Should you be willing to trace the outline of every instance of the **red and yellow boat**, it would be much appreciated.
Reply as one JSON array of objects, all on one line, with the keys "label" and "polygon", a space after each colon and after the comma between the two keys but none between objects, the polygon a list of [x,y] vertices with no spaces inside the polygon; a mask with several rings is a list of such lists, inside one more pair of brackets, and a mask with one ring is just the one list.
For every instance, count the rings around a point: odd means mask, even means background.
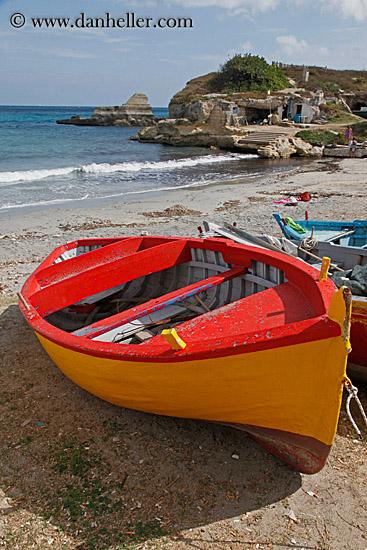
[{"label": "red and yellow boat", "polygon": [[112,239],[86,239],[66,244],[54,250],[27,280],[20,294],[20,308],[48,354],[65,375],[82,388],[107,401],[125,407],[156,414],[219,422],[245,430],[271,452],[300,472],[315,473],[323,467],[334,439],[340,409],[349,343],[349,325],[350,305],[346,305],[342,288],[338,291],[330,280],[318,281],[319,272],[303,262],[280,253],[215,238],[206,239],[140,236]]}]

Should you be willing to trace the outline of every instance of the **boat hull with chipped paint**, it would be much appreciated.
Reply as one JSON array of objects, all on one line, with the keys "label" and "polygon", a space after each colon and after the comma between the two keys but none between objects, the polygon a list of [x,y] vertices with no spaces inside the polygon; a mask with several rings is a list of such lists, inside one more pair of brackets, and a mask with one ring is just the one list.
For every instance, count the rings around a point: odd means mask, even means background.
[{"label": "boat hull with chipped paint", "polygon": [[[323,468],[333,442],[337,425],[345,376],[348,341],[343,326],[347,313],[342,290],[337,291],[331,281],[318,281],[318,272],[310,266],[281,254],[217,239],[189,239],[158,237],[138,237],[121,239],[88,239],[67,244],[55,250],[29,278],[22,289],[20,308],[49,356],[65,375],[85,390],[111,403],[154,414],[220,422],[246,431],[276,456],[300,472],[314,473]],[[161,333],[167,325],[174,327],[186,347],[174,350]]]}]

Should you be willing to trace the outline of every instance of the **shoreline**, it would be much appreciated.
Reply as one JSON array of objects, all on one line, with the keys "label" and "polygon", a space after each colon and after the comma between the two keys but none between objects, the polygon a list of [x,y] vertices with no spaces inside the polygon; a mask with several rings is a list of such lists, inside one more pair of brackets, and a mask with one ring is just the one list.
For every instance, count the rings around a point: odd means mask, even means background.
[{"label": "shoreline", "polygon": [[[80,198],[66,199],[65,202],[52,202],[45,204],[14,205],[0,209],[0,221],[4,218],[8,217],[10,218],[18,216],[22,217],[25,215],[58,210],[68,211],[73,210],[79,210],[83,212],[86,210],[92,211],[131,203],[148,201],[157,197],[161,197],[164,201],[168,200],[175,193],[208,190],[213,187],[228,185],[232,186],[250,184],[262,180],[269,180],[280,175],[303,171],[311,166],[321,159],[298,158],[296,159],[260,159],[262,162],[273,163],[275,167],[273,173],[264,173],[260,174],[221,179],[200,183],[189,184],[176,187],[153,190],[124,192],[120,195],[112,196],[89,198],[84,197]],[[295,161],[289,165],[290,160]]]},{"label": "shoreline", "polygon": [[[26,278],[55,247],[76,239],[91,237],[108,237],[139,234],[143,231],[155,235],[198,236],[197,228],[204,219],[216,222],[237,222],[238,226],[256,234],[266,233],[280,236],[280,231],[272,215],[275,212],[301,220],[308,210],[310,219],[362,219],[366,217],[367,207],[367,188],[365,182],[365,161],[361,159],[318,159],[290,170],[250,179],[240,177],[236,182],[225,180],[206,186],[177,189],[157,195],[92,207],[49,208],[26,213],[0,216],[0,233],[3,267],[0,271],[0,297],[13,295],[20,290]],[[307,190],[312,198],[310,202],[300,202],[291,207],[272,203],[286,196],[297,195]]]},{"label": "shoreline", "polygon": [[[78,198],[55,199],[44,203],[27,203],[19,205],[2,206],[0,209],[0,219],[5,216],[21,215],[45,210],[68,209],[91,209],[113,205],[141,199],[164,195],[175,191],[186,190],[204,189],[225,183],[234,184],[267,177],[270,171],[263,167],[263,172],[248,175],[234,176],[227,179],[221,179],[211,180],[198,183],[183,183],[176,187],[163,187],[156,189],[152,189],[136,191],[133,190],[100,197],[89,197],[88,195]],[[263,159],[254,155],[244,155],[244,160],[247,161],[249,157],[256,157],[260,168],[263,163],[266,166],[274,166],[274,171],[271,175],[276,175],[279,173],[290,172],[296,169],[304,163],[311,163],[314,159],[303,158],[287,159]],[[232,160],[238,160],[232,155],[228,157],[233,156]],[[206,156],[210,157],[209,153]],[[201,157],[204,155],[197,155]]]}]

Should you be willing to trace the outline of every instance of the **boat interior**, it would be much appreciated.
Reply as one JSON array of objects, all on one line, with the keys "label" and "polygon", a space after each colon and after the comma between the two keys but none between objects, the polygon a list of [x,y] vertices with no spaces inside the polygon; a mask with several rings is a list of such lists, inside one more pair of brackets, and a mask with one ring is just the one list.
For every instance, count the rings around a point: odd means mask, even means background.
[{"label": "boat interior", "polygon": [[[300,289],[288,281],[283,270],[268,263],[254,259],[248,250],[245,256],[241,247],[231,259],[225,251],[231,249],[228,241],[224,243],[217,239],[208,239],[201,242],[214,241],[213,246],[189,246],[186,239],[172,239],[160,237],[133,237],[106,242],[87,240],[65,250],[49,265],[42,266],[36,273],[37,288],[29,297],[31,303],[47,323],[68,333],[96,341],[138,345],[154,337],[164,329],[186,324],[241,300],[246,312],[246,298],[255,295],[259,319],[265,329],[322,313],[319,304],[313,308]],[[256,325],[255,312],[251,319],[244,316],[241,327]],[[266,319],[262,319],[266,307],[268,311]]]}]

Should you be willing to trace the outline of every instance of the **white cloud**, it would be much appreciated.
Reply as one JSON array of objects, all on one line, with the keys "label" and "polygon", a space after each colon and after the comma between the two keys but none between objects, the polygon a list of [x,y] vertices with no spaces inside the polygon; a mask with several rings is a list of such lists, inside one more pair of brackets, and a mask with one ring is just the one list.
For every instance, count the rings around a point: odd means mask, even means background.
[{"label": "white cloud", "polygon": [[276,7],[282,0],[258,0],[255,2],[252,0],[171,0],[167,3],[182,5],[186,7],[219,7],[235,13],[244,13],[253,14],[259,12],[263,12]]},{"label": "white cloud", "polygon": [[240,44],[241,51],[245,53],[249,53],[254,50],[254,46],[253,45],[250,41],[246,41],[246,42]]},{"label": "white cloud", "polygon": [[160,63],[165,64],[183,67],[185,66],[185,64],[184,60],[175,59],[175,58],[162,57],[158,55],[156,57],[156,61]]},{"label": "white cloud", "polygon": [[307,53],[309,47],[306,41],[302,39],[298,40],[294,35],[283,35],[276,38],[277,43],[280,45],[282,53],[288,55],[303,54]]},{"label": "white cloud", "polygon": [[103,38],[102,36],[102,41],[107,44],[116,44],[129,41],[130,43],[132,39],[128,38]]},{"label": "white cloud", "polygon": [[214,7],[221,8],[232,14],[244,13],[248,15],[275,9],[277,7],[287,9],[290,7],[295,7],[312,6],[321,13],[330,12],[343,18],[349,18],[351,17],[360,22],[367,20],[367,0],[256,0],[258,1],[250,0],[166,0],[166,4],[174,4],[181,5],[185,7]]},{"label": "white cloud", "polygon": [[115,4],[122,4],[125,6],[141,8],[142,7],[157,7],[157,2],[153,0],[102,0],[105,2],[103,3],[111,4],[111,2]]},{"label": "white cloud", "polygon": [[199,53],[199,52],[195,54],[195,61],[207,62],[212,64],[215,70],[217,70],[219,65],[225,63],[227,59],[239,52],[232,49],[221,53]]},{"label": "white cloud", "polygon": [[361,27],[358,26],[348,27],[344,25],[343,26],[338,28],[334,28],[330,29],[331,31],[332,32],[345,34],[350,32],[354,33],[358,32],[358,34],[361,30]]},{"label": "white cloud", "polygon": [[287,28],[285,27],[265,27],[263,28],[259,28],[258,30],[262,32],[276,33],[277,32],[286,32]]},{"label": "white cloud", "polygon": [[316,56],[321,57],[325,57],[330,53],[327,47],[316,45],[311,45],[307,43],[304,39],[299,39],[292,35],[284,35],[276,37],[276,42],[279,44],[280,48],[278,53],[289,57],[293,60],[297,60],[299,62],[306,61],[311,58]]},{"label": "white cloud", "polygon": [[131,48],[124,48],[120,47],[122,48],[114,48],[114,51],[121,53],[128,53],[132,51]]},{"label": "white cloud", "polygon": [[18,34],[14,31],[0,31],[0,36],[3,37],[8,36],[12,36],[12,37],[17,35]]},{"label": "white cloud", "polygon": [[342,17],[346,18],[353,17],[357,21],[363,21],[367,19],[367,0],[321,0],[325,10],[331,11],[339,13]]},{"label": "white cloud", "polygon": [[155,1],[149,0],[125,0],[124,3],[125,6],[140,8],[145,7],[157,7],[157,3]]}]

